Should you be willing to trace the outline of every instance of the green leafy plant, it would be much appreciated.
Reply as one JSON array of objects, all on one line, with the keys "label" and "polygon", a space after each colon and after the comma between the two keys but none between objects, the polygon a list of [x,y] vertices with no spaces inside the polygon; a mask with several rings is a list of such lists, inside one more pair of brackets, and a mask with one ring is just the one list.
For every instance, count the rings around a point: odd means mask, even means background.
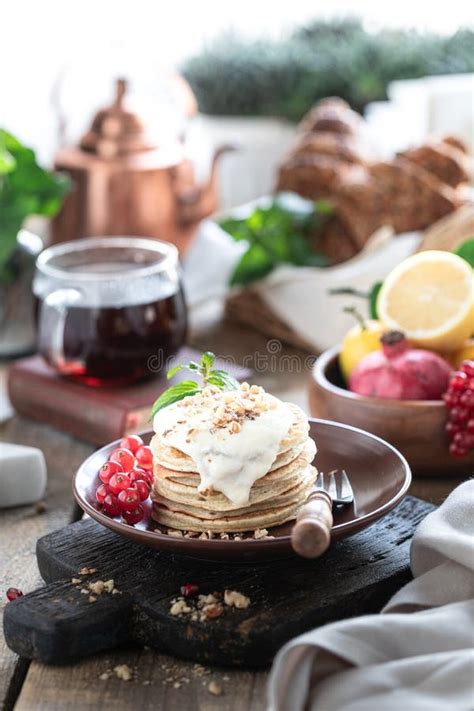
[{"label": "green leafy plant", "polygon": [[33,215],[52,217],[58,212],[70,183],[65,177],[43,169],[37,163],[34,151],[26,147],[11,134],[0,128],[0,280],[8,278],[8,261],[15,248],[17,233],[21,228],[26,217]]},{"label": "green leafy plant", "polygon": [[150,419],[160,410],[189,396],[195,395],[201,391],[203,387],[210,385],[216,386],[222,390],[234,390],[239,387],[239,383],[227,371],[220,369],[214,369],[215,355],[211,352],[205,352],[201,357],[199,362],[191,361],[185,365],[178,365],[174,367],[167,372],[167,379],[172,379],[179,371],[188,370],[201,379],[202,385],[194,380],[189,380],[183,381],[172,386],[165,391],[160,396],[155,402],[152,408]]},{"label": "green leafy plant", "polygon": [[330,263],[326,256],[317,251],[317,239],[318,231],[332,214],[332,206],[326,201],[311,202],[290,193],[279,193],[268,206],[257,207],[245,218],[227,218],[220,221],[220,226],[233,237],[235,241],[246,241],[248,246],[236,266],[231,278],[231,285],[245,285],[264,277],[280,264],[291,264],[299,266],[326,266]]},{"label": "green leafy plant", "polygon": [[359,19],[319,20],[309,23],[279,40],[265,39],[246,39],[234,34],[221,37],[210,43],[198,54],[185,61],[182,70],[196,95],[202,113],[221,115],[274,116],[296,121],[318,100],[326,96],[337,95],[347,100],[355,110],[362,111],[368,102],[386,99],[387,86],[391,81],[433,75],[469,72],[474,71],[474,30],[462,29],[450,36],[404,30],[367,31]]},{"label": "green leafy plant", "polygon": [[474,268],[474,237],[471,237],[463,243],[455,250],[455,254],[456,254],[464,259]]}]

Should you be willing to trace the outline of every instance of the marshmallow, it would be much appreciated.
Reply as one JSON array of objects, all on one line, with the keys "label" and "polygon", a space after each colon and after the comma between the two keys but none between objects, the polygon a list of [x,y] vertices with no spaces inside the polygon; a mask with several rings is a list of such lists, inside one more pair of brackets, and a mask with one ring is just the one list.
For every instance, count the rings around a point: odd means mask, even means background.
[{"label": "marshmallow", "polygon": [[29,504],[42,499],[45,491],[47,477],[46,466],[43,453],[39,449],[21,445],[6,443],[0,443],[0,508]]}]

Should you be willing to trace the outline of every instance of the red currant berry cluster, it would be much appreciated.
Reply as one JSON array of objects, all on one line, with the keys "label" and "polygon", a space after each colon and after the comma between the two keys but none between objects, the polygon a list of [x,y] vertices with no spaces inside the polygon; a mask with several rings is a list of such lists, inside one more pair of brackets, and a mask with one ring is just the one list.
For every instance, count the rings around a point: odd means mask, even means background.
[{"label": "red currant berry cluster", "polygon": [[96,491],[96,498],[105,513],[112,517],[120,515],[127,524],[134,525],[143,519],[144,511],[142,504],[149,497],[153,481],[153,461],[151,449],[143,443],[142,439],[135,434],[122,439],[118,448],[113,451],[109,459],[100,469],[98,475],[101,482]]},{"label": "red currant berry cluster", "polygon": [[446,426],[446,431],[450,440],[449,451],[453,457],[466,457],[474,446],[474,360],[464,360],[460,367],[451,377],[447,391],[444,395],[444,399],[448,412],[448,420]]}]

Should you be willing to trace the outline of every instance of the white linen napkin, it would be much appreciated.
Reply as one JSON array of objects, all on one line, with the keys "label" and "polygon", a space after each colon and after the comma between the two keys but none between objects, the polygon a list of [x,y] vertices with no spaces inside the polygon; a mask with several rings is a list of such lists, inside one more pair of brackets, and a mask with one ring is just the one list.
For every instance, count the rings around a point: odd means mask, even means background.
[{"label": "white linen napkin", "polygon": [[191,244],[182,261],[184,286],[188,304],[193,307],[209,299],[220,298],[224,299],[229,290],[229,281],[240,256],[246,248],[246,244],[233,241],[227,233],[213,221],[209,219],[202,222],[199,227],[195,239]]},{"label": "white linen napkin", "polygon": [[424,711],[470,711],[474,706],[474,480],[458,486],[440,507],[420,524],[413,538],[411,549],[411,567],[415,579],[397,593],[379,615],[364,616],[327,625],[295,638],[282,648],[275,659],[269,681],[269,708],[273,711]]}]

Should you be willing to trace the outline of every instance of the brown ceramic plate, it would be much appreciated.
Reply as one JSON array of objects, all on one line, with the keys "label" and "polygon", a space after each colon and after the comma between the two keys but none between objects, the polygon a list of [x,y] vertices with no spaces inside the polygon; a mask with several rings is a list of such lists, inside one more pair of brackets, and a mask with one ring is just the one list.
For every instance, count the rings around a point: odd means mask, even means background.
[{"label": "brown ceramic plate", "polygon": [[[320,471],[327,472],[332,469],[345,469],[350,477],[355,496],[355,505],[334,512],[333,539],[340,539],[360,531],[385,515],[403,499],[411,482],[411,473],[407,462],[397,450],[383,440],[360,429],[323,420],[311,419],[310,424],[310,434],[317,444],[318,450],[314,463]],[[97,451],[84,462],[77,472],[73,486],[74,495],[80,507],[95,520],[119,534],[140,543],[160,550],[207,559],[262,560],[288,556],[292,554],[290,539],[292,522],[268,530],[274,538],[256,540],[250,537],[241,541],[213,539],[209,540],[170,537],[150,518],[151,506],[147,506],[144,520],[133,527],[116,518],[110,518],[101,512],[95,500],[95,491],[100,481],[96,473],[119,443],[114,442]],[[147,443],[152,436],[150,432],[142,436]]]}]

